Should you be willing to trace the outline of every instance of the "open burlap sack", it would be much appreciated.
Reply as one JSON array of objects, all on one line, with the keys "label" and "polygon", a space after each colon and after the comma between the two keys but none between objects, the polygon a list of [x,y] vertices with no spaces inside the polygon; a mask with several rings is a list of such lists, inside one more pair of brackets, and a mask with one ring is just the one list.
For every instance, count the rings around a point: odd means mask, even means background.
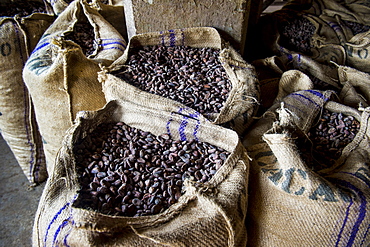
[{"label": "open burlap sack", "polygon": [[[370,197],[369,188],[369,131],[370,109],[366,108],[360,111],[345,105],[331,101],[332,91],[305,90],[291,93],[276,104],[252,127],[250,132],[244,138],[243,142],[252,157],[249,188],[250,191],[248,213],[246,222],[248,230],[248,246],[368,246],[370,242],[368,228],[370,221],[368,201]],[[296,142],[299,133],[304,136],[315,123],[323,109],[352,116],[360,122],[361,126],[355,138],[343,149],[340,157],[333,165],[321,170],[313,170],[309,164],[305,162]]]},{"label": "open burlap sack", "polygon": [[[29,58],[23,71],[23,78],[29,90],[34,104],[37,122],[43,139],[48,173],[52,170],[56,154],[61,145],[65,131],[72,125],[78,110],[95,110],[104,106],[106,101],[96,74],[100,71],[99,65],[102,64],[106,66],[116,59],[121,56],[126,46],[125,40],[97,11],[81,1],[75,1],[65,10],[45,32],[43,37],[38,44]],[[87,21],[94,29],[95,50],[87,58],[79,45],[69,40],[65,40],[64,36],[73,31],[74,25],[80,21]]]},{"label": "open burlap sack", "polygon": [[[346,65],[365,72],[370,72],[369,67],[370,59],[368,54],[370,46],[370,32],[368,31],[358,33],[354,33],[351,29],[348,22],[367,26],[370,26],[370,22],[368,16],[370,13],[370,8],[367,2],[361,0],[340,2],[331,0],[329,1],[316,0],[312,2],[312,7],[304,12],[315,12],[320,23],[316,29],[323,29],[324,24],[329,27],[325,29],[333,35],[337,36],[339,43],[345,50],[346,54]],[[321,35],[321,38],[316,39],[317,46],[321,46],[324,43],[334,43],[327,39],[327,35]]]},{"label": "open burlap sack", "polygon": [[[35,118],[33,104],[25,84],[22,78],[22,71],[25,63],[32,50],[36,45],[43,33],[54,20],[53,15],[46,13],[36,13],[26,16],[0,17],[0,73],[1,77],[0,84],[0,128],[1,134],[9,146],[22,170],[31,184],[36,184],[44,181],[47,177],[45,160],[42,141]],[[0,1],[1,8],[4,8],[5,1]]]},{"label": "open burlap sack", "polygon": [[[284,54],[280,56],[273,56],[253,61],[252,64],[256,68],[258,76],[261,92],[263,92],[260,97],[261,106],[266,110],[271,107],[276,100],[281,100],[282,96],[284,96],[295,91],[310,89],[327,90],[331,90],[339,94],[342,90],[344,83],[340,83],[345,79],[340,78],[340,70],[343,66],[336,65],[334,62],[329,65],[322,64],[307,56],[302,55],[298,53],[292,53],[290,54]],[[263,113],[265,111],[259,111]]]},{"label": "open burlap sack", "polygon": [[291,9],[288,5],[280,10],[267,14],[261,17],[253,31],[253,40],[251,44],[255,49],[251,50],[250,61],[261,59],[275,55],[279,56],[284,55],[297,54],[304,55],[320,63],[328,65],[331,61],[339,64],[344,65],[346,56],[345,48],[341,44],[340,40],[332,26],[328,23],[317,16],[299,9]]},{"label": "open burlap sack", "polygon": [[104,69],[100,74],[100,82],[104,84],[111,84],[117,88],[115,93],[111,95],[115,98],[124,98],[128,100],[136,100],[131,95],[136,95],[143,98],[155,98],[156,101],[161,101],[163,105],[172,105],[176,108],[186,108],[183,104],[167,98],[142,91],[142,90],[131,85],[124,80],[117,77],[114,72],[125,66],[128,57],[131,50],[138,47],[159,45],[170,46],[188,46],[198,48],[210,47],[211,48],[220,49],[220,54],[219,58],[232,84],[232,88],[227,99],[219,113],[207,114],[205,117],[215,124],[223,124],[227,123],[233,129],[239,133],[243,132],[251,122],[258,105],[259,95],[259,88],[255,70],[253,66],[245,62],[241,56],[229,45],[225,43],[215,28],[197,27],[195,28],[177,29],[173,30],[140,34],[132,37],[125,52],[121,58],[114,62],[111,66]]},{"label": "open burlap sack", "polygon": [[[124,14],[123,0],[85,0],[84,3],[98,10],[101,15],[112,25],[113,25],[116,30],[127,40],[127,31],[125,19]],[[50,4],[57,15],[59,15],[74,1],[68,0],[47,0]]]},{"label": "open burlap sack", "polygon": [[369,90],[370,86],[370,74],[362,72],[350,67],[344,66],[339,66],[338,69],[339,81],[343,86],[339,96],[344,104],[350,106],[354,108],[363,107],[368,107],[370,104],[370,94]]},{"label": "open burlap sack", "polygon": [[[52,7],[55,13],[58,15],[64,11],[68,6],[70,3],[74,1],[75,0],[46,0]],[[90,3],[92,2],[104,4],[107,4],[117,6],[123,6],[123,0],[88,0],[90,1],[85,1]]]},{"label": "open burlap sack", "polygon": [[[308,56],[318,62],[326,64],[330,62],[334,62],[341,65],[346,65],[365,72],[369,72],[369,50],[370,44],[369,40],[370,30],[369,32],[370,23],[367,17],[370,13],[370,9],[366,1],[359,0],[355,1],[315,0],[309,0],[305,1],[293,1],[280,10],[263,17],[259,24],[259,28],[256,32],[257,39],[256,44],[260,48],[255,50],[255,53],[274,55],[280,55],[284,53],[289,54],[293,51],[299,52]],[[312,46],[308,49],[299,50],[299,47],[288,47],[287,42],[283,42],[281,26],[297,18],[303,18],[310,22],[315,29],[309,39],[303,42],[308,43]],[[352,29],[352,25],[361,25],[365,27],[363,31],[358,33]],[[299,39],[299,35],[292,34],[292,39]],[[265,33],[265,28],[271,31]],[[267,49],[268,51],[262,50]]]},{"label": "open burlap sack", "polygon": [[[48,180],[40,202],[35,221],[33,235],[33,246],[173,246],[245,246],[247,237],[244,222],[247,206],[247,193],[249,165],[245,150],[238,137],[234,131],[206,122],[200,121],[194,116],[144,107],[124,100],[110,101],[102,110],[90,112],[80,112],[77,117],[75,125],[69,129],[58,156],[54,172]],[[223,165],[217,172],[212,179],[205,183],[196,183],[186,180],[184,188],[185,192],[177,202],[161,213],[148,216],[131,217],[113,216],[76,207],[75,202],[79,195],[80,184],[77,179],[76,169],[78,165],[74,159],[73,150],[79,140],[86,136],[102,123],[121,121],[130,126],[159,135],[166,133],[176,140],[187,140],[196,139],[223,148],[231,153]]]}]

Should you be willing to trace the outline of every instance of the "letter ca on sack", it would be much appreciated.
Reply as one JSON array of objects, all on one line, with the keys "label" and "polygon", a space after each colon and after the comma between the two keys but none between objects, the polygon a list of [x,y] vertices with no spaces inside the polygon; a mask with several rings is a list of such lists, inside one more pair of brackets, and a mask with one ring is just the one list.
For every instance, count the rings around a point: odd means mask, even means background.
[{"label": "letter ca on sack", "polygon": [[[325,180],[318,177],[314,180],[318,181],[314,187],[312,187],[313,183],[309,181],[310,178],[306,171],[293,167],[286,169],[278,168],[276,159],[271,159],[274,153],[270,152],[261,152],[255,156],[262,159],[262,156],[270,156],[270,159],[265,157],[264,162],[260,159],[256,162],[261,168],[261,170],[274,185],[280,189],[287,193],[292,194],[299,196],[305,196],[312,200],[321,200],[329,202],[336,202],[340,200],[347,201],[349,196],[338,190],[336,194],[331,186]],[[305,188],[307,184],[311,188]],[[266,162],[268,159],[270,162]],[[269,163],[272,161],[274,163]]]},{"label": "letter ca on sack", "polygon": [[360,59],[368,59],[369,55],[369,53],[368,49],[364,48],[359,49],[357,48],[354,49],[354,47],[349,45],[345,45],[345,48],[349,57],[358,57]]}]

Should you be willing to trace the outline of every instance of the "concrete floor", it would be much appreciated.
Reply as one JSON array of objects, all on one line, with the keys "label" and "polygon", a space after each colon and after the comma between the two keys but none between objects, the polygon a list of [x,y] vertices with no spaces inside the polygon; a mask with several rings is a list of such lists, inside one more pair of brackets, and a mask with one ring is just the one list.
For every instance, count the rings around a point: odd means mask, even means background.
[{"label": "concrete floor", "polygon": [[16,161],[13,154],[0,134],[0,165],[2,172],[0,172],[0,247],[29,247],[32,243],[32,232],[34,217],[42,191],[44,187],[44,183],[35,187],[30,188],[30,184],[20,167]]}]

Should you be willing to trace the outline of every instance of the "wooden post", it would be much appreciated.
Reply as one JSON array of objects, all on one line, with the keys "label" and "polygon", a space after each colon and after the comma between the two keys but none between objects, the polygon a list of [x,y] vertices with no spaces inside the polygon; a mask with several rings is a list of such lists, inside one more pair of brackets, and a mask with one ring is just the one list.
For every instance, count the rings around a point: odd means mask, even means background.
[{"label": "wooden post", "polygon": [[248,23],[250,8],[252,0],[123,0],[128,36],[130,38],[134,35],[147,32],[162,31],[173,29],[192,27],[200,27],[204,26],[216,28],[224,39],[230,43],[230,44],[243,55]]}]

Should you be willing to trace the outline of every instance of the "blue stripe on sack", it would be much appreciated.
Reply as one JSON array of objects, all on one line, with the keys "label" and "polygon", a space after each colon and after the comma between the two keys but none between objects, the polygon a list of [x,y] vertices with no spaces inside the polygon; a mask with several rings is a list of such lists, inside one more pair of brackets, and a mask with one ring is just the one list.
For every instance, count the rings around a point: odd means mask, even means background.
[{"label": "blue stripe on sack", "polygon": [[[64,245],[64,246],[69,247],[69,244],[67,243],[67,239],[72,230],[72,226],[66,234],[63,241]],[[75,223],[72,217],[70,217],[71,223],[73,226]],[[71,214],[72,216],[72,213]]]},{"label": "blue stripe on sack", "polygon": [[334,22],[329,22],[330,27],[331,27],[336,31],[342,31],[341,27],[339,27],[341,26]]},{"label": "blue stripe on sack", "polygon": [[[339,173],[347,174],[353,176],[358,179],[359,179],[363,182],[370,188],[370,182],[366,177],[361,174],[358,174],[356,171],[356,174],[351,173],[347,172],[341,172]],[[369,232],[370,228],[370,224],[369,224],[367,229],[365,233],[361,242],[360,246],[364,246],[363,245]]]},{"label": "blue stripe on sack", "polygon": [[182,141],[186,141],[187,140],[185,132],[185,129],[187,125],[188,121],[187,122],[188,117],[184,116],[184,117],[183,121],[181,121],[179,129],[180,140]]},{"label": "blue stripe on sack", "polygon": [[[26,133],[27,141],[28,146],[29,145],[30,149],[29,174],[30,177],[35,176],[35,181],[38,181],[39,178],[38,171],[39,173],[38,166],[35,166],[34,154],[35,152],[34,148],[34,144],[31,142],[30,131],[30,127],[27,121],[30,118],[29,115],[30,108],[28,96],[28,92],[27,88],[24,84],[23,87],[23,99],[24,107],[25,109],[23,114],[24,116],[24,124]],[[27,60],[23,55],[21,43],[21,39],[17,25],[13,23],[15,30],[17,38],[17,41],[21,57],[22,63],[24,66]],[[36,168],[35,172],[33,173],[33,168]]]},{"label": "blue stripe on sack", "polygon": [[364,246],[365,241],[370,229],[370,224],[369,224],[367,229],[361,242],[360,247],[363,246]]},{"label": "blue stripe on sack", "polygon": [[198,141],[198,136],[197,138],[199,128],[200,126],[200,120],[197,118],[201,115],[199,114],[201,113],[197,112],[194,114],[190,114],[190,117],[195,118],[197,121],[196,125],[193,132],[194,139]]},{"label": "blue stripe on sack", "polygon": [[347,174],[353,176],[358,179],[359,179],[363,182],[370,188],[370,182],[366,177],[361,174],[357,174],[357,171],[356,174],[355,174],[348,172],[341,172],[339,173]]},{"label": "blue stripe on sack", "polygon": [[[356,236],[359,230],[360,225],[364,219],[366,214],[366,207],[367,203],[366,198],[361,190],[356,187],[349,182],[344,180],[339,179],[335,179],[338,183],[340,185],[350,189],[351,190],[355,191],[360,198],[361,200],[358,217],[355,223],[352,228],[352,231],[350,237],[346,246],[349,247],[353,245],[356,238]],[[341,236],[342,232],[339,233],[336,245],[337,247]],[[345,225],[348,218],[347,214],[342,227],[343,229]]]},{"label": "blue stripe on sack", "polygon": [[314,94],[314,95],[319,97],[326,101],[330,99],[326,97],[321,93],[315,90],[304,90],[312,94]]},{"label": "blue stripe on sack", "polygon": [[56,241],[58,236],[60,232],[64,227],[68,225],[68,222],[70,218],[67,219],[62,222],[62,223],[57,229],[54,235],[53,242],[53,246],[56,246]]},{"label": "blue stripe on sack", "polygon": [[165,44],[165,36],[163,35],[163,31],[158,32],[160,33],[161,44],[164,46]]},{"label": "blue stripe on sack", "polygon": [[[107,50],[116,49],[121,51],[124,52],[127,46],[124,40],[116,38],[112,38],[114,39],[100,39],[104,42],[98,45],[104,49],[101,50]],[[108,47],[109,46],[111,47]]]},{"label": "blue stripe on sack", "polygon": [[291,61],[293,60],[293,55],[291,54],[287,54],[288,60]]},{"label": "blue stripe on sack", "polygon": [[[68,202],[57,212],[49,223],[44,237],[44,246],[46,246],[46,242],[48,237],[49,231],[51,227],[64,210],[66,209],[74,202],[78,195],[76,194],[70,202]],[[60,225],[57,230],[58,233],[60,229]],[[70,216],[67,220],[67,222],[72,217]],[[54,243],[55,235],[54,233],[53,243]],[[64,220],[62,224],[63,225],[66,220]]]},{"label": "blue stripe on sack", "polygon": [[127,42],[123,39],[119,38],[102,38],[99,40],[106,41],[114,41],[115,40],[123,42],[121,43],[125,43]]},{"label": "blue stripe on sack", "polygon": [[46,43],[39,43],[36,48],[32,51],[31,55],[38,51],[39,50],[50,44],[50,42],[46,41],[44,42]]},{"label": "blue stripe on sack", "polygon": [[[299,98],[302,98],[310,102],[316,106],[316,107],[320,107],[321,106],[314,101],[308,97],[300,93],[293,93],[289,95],[303,103],[303,101]],[[294,96],[298,96],[299,97],[294,97]]]},{"label": "blue stripe on sack", "polygon": [[117,42],[108,42],[110,43],[105,43],[99,44],[104,47],[105,46],[114,45],[118,45],[124,47],[122,48],[126,48],[126,47],[123,43]]},{"label": "blue stripe on sack", "polygon": [[169,44],[171,47],[176,45],[176,36],[174,32],[174,30],[169,30],[169,38],[170,42]]},{"label": "blue stripe on sack", "polygon": [[301,54],[297,54],[297,67],[300,68],[302,67],[301,60],[302,57]]},{"label": "blue stripe on sack", "polygon": [[108,45],[115,44],[119,45],[125,48],[127,47],[127,45],[125,41],[121,39],[117,39],[119,38],[115,39],[100,39],[103,41],[102,45],[104,46]]},{"label": "blue stripe on sack", "polygon": [[[183,115],[183,119],[180,124],[178,131],[179,131],[180,139],[181,141],[185,141],[187,140],[186,136],[185,131],[188,121],[187,122],[188,117]],[[181,113],[183,110],[183,108],[179,108],[178,113]]]},{"label": "blue stripe on sack", "polygon": [[45,233],[44,240],[44,246],[46,246],[46,242],[48,237],[49,231],[51,227],[54,223],[64,210],[68,208],[70,204],[70,202],[67,203],[57,212],[49,223],[47,229]]},{"label": "blue stripe on sack", "polygon": [[[196,120],[196,124],[194,129],[193,134],[194,139],[198,140],[198,136],[197,138],[199,128],[201,124],[201,123],[198,117],[201,115],[199,114],[201,113],[197,112],[193,114],[190,113],[188,118],[188,116],[181,114],[181,113],[186,109],[180,107],[178,111],[176,112],[183,116],[183,119],[180,124],[178,130],[180,138],[181,141],[185,141],[187,140],[185,130],[187,126],[189,118],[192,118]],[[170,125],[172,121],[172,117],[167,121],[166,125],[167,133],[171,136]],[[172,116],[175,113],[171,113]]]},{"label": "blue stripe on sack", "polygon": [[172,121],[172,117],[173,113],[171,113],[171,117],[170,118],[167,122],[166,124],[167,134],[169,134],[171,137],[170,124]]},{"label": "blue stripe on sack", "polygon": [[340,241],[341,237],[341,236],[344,230],[344,228],[347,222],[349,216],[349,212],[351,205],[352,207],[353,202],[352,197],[350,203],[348,206],[346,210],[345,217],[341,228],[338,235],[336,243],[335,247],[336,245],[337,247]]}]

